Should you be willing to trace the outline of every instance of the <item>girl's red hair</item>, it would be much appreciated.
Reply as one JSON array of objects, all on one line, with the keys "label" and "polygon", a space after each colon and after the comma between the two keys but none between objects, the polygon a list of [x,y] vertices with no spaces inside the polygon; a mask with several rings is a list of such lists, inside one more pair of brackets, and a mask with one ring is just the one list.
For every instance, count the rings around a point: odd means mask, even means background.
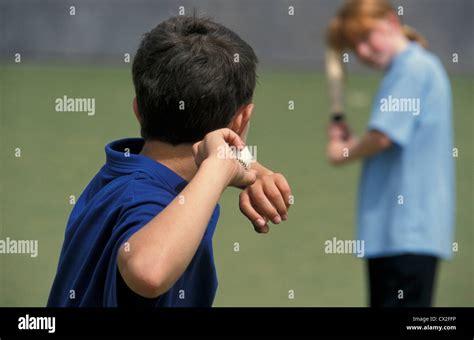
[{"label": "girl's red hair", "polygon": [[[340,51],[347,49],[354,49],[357,42],[367,36],[374,24],[376,20],[385,18],[390,14],[396,14],[395,10],[387,0],[348,0],[338,12],[336,16],[331,20],[327,32],[327,43],[330,48]],[[406,25],[402,25],[403,32],[409,40],[416,41],[424,47],[427,47],[427,40],[412,28]]]}]

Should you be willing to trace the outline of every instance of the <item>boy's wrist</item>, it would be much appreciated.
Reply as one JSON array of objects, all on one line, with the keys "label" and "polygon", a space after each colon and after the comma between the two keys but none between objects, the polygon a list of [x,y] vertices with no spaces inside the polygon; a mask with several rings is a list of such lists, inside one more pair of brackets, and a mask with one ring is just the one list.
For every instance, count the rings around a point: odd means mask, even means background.
[{"label": "boy's wrist", "polygon": [[257,177],[259,178],[263,176],[275,174],[272,171],[265,167],[261,164],[255,161],[252,165],[252,168],[256,170],[257,172]]},{"label": "boy's wrist", "polygon": [[235,167],[230,160],[224,160],[216,158],[210,157],[203,161],[198,171],[202,171],[209,172],[223,190],[229,185],[232,180],[234,176]]}]

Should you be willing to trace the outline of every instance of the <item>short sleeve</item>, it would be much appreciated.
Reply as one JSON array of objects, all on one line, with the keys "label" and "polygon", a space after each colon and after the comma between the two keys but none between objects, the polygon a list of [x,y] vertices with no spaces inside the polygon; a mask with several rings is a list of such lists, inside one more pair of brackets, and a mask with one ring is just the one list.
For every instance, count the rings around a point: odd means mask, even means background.
[{"label": "short sleeve", "polygon": [[376,130],[385,134],[394,143],[402,147],[406,145],[409,141],[415,128],[419,115],[422,114],[422,93],[424,85],[423,74],[420,69],[416,70],[404,69],[389,71],[383,81],[380,89],[374,101],[370,120],[368,126],[368,130]]},{"label": "short sleeve", "polygon": [[118,282],[117,282],[119,274],[117,264],[117,257],[120,247],[136,232],[144,226],[164,209],[165,205],[158,202],[148,202],[135,205],[124,208],[120,215],[114,228],[112,234],[109,244],[111,248],[111,254],[110,261],[108,265],[104,291],[104,307],[118,307]]}]

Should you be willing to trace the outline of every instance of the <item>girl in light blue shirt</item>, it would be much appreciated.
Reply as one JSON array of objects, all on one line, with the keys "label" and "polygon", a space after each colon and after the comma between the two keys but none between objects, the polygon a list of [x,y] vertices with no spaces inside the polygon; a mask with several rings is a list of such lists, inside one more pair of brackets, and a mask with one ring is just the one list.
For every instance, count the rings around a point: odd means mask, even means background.
[{"label": "girl in light blue shirt", "polygon": [[361,61],[373,67],[384,71],[384,77],[373,102],[372,110],[366,133],[360,138],[354,137],[345,121],[332,123],[329,128],[328,158],[335,165],[343,164],[360,159],[364,161],[359,189],[357,227],[358,239],[364,242],[368,266],[371,306],[412,306],[425,307],[431,305],[437,263],[440,258],[450,258],[452,251],[454,216],[454,163],[452,153],[452,131],[451,90],[449,80],[439,59],[425,49],[426,41],[417,33],[401,23],[394,9],[384,0],[357,0],[346,2],[329,26],[328,39],[330,47],[341,52],[346,49],[353,50]]}]

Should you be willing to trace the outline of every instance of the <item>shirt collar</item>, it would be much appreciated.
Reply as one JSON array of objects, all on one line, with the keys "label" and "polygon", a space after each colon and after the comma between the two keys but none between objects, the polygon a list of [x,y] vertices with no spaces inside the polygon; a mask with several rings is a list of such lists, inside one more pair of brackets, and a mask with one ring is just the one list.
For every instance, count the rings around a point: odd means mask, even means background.
[{"label": "shirt collar", "polygon": [[187,181],[167,167],[161,163],[157,161],[140,154],[144,144],[144,140],[140,138],[128,138],[114,141],[105,146],[106,160],[107,166],[114,172],[123,175],[130,174],[136,172],[144,172],[154,179],[166,183],[177,194],[186,186]]},{"label": "shirt collar", "polygon": [[396,55],[393,58],[388,68],[389,71],[395,65],[401,62],[406,59],[409,55],[420,47],[418,43],[414,41],[410,41],[406,47],[406,48]]}]

